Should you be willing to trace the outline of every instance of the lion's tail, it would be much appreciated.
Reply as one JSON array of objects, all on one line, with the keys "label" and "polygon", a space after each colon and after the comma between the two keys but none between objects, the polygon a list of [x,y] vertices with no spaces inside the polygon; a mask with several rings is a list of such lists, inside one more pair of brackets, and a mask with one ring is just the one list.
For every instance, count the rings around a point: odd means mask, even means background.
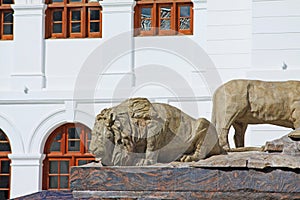
[{"label": "lion's tail", "polygon": [[217,91],[216,91],[213,96],[212,100],[213,106],[212,111],[211,122],[215,127],[217,122],[216,115],[217,104],[216,100],[217,102],[216,95]]}]

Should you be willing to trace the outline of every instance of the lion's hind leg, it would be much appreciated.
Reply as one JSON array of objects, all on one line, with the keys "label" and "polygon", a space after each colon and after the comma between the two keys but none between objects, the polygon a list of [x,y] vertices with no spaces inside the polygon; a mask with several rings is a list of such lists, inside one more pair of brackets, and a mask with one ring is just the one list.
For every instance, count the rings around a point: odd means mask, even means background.
[{"label": "lion's hind leg", "polygon": [[235,130],[234,140],[236,148],[243,147],[244,147],[245,139],[244,140],[246,130],[248,125],[247,123],[238,122],[234,122],[236,123],[233,123],[233,126]]},{"label": "lion's hind leg", "polygon": [[293,120],[293,125],[295,130],[291,132],[290,132],[288,136],[293,139],[299,140],[300,138],[300,102],[298,101],[293,104],[294,109],[293,110],[292,116]]}]

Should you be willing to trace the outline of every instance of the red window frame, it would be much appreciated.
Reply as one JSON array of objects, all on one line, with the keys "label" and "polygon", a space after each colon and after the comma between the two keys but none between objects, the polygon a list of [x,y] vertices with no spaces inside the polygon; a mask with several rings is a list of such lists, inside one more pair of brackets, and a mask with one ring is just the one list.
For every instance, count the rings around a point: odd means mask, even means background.
[{"label": "red window frame", "polygon": [[[52,0],[47,0],[48,7],[46,11],[46,31],[45,38],[50,38],[54,39],[59,38],[98,38],[102,37],[102,10],[98,2],[90,2],[87,0],[77,1],[67,0],[63,0],[60,2],[56,2]],[[91,23],[89,9],[94,9],[99,10],[99,20],[96,21],[99,23],[99,32],[91,32],[90,23]],[[53,27],[55,23],[53,19],[53,13],[59,10],[62,11],[62,29],[61,33],[54,33]],[[81,14],[80,20],[76,22],[72,19],[72,11],[80,9]],[[80,28],[81,28],[80,32],[72,32],[72,23],[80,23]]]},{"label": "red window frame", "polygon": [[[181,34],[189,35],[193,34],[193,8],[191,4],[189,3],[179,3],[177,6],[177,16],[178,14],[177,19],[178,19],[177,22],[177,28],[178,32],[183,33]],[[189,19],[190,27],[189,29],[180,29],[181,22],[180,19],[183,18]],[[189,7],[190,16],[188,17],[181,17],[181,12],[180,7],[184,7],[187,6]]]},{"label": "red window frame", "polygon": [[[193,33],[193,3],[189,0],[136,0],[135,15],[134,19],[135,23],[134,22],[135,30],[135,36],[144,36],[165,35],[179,35],[177,34],[192,35]],[[152,14],[151,23],[152,26],[151,30],[143,30],[141,26],[142,20],[142,8],[152,8],[151,16]],[[189,18],[190,25],[189,29],[180,29],[180,19],[184,17],[180,17],[180,6],[189,6],[190,16],[185,18]],[[170,14],[170,30],[162,30],[160,26],[163,19],[161,16],[160,9],[164,7],[171,7]],[[166,17],[165,20],[169,20]]]},{"label": "red window frame", "polygon": [[[5,13],[9,12],[9,13],[13,14],[13,9],[11,8],[11,4],[5,3],[4,0],[0,0],[0,40],[13,40],[13,25],[14,21],[13,16],[12,14],[12,22],[6,22],[5,19]],[[4,32],[4,28],[6,25],[11,26],[12,26],[12,34],[5,34]],[[12,0],[12,4],[15,2]]]},{"label": "red window frame", "polygon": [[[44,151],[46,157],[44,161],[43,176],[43,190],[70,190],[70,168],[73,166],[78,166],[80,161],[87,163],[95,160],[95,158],[92,154],[88,152],[88,148],[91,138],[91,130],[87,127],[82,124],[69,123],[59,127],[53,131],[47,140]],[[60,163],[63,161],[69,161],[69,168],[68,173],[61,173],[60,169],[60,164],[58,164],[57,171],[53,171],[51,168],[51,163],[54,162]],[[79,142],[79,146],[75,145],[75,148],[78,147],[80,148],[76,151],[72,150],[71,151],[70,142],[74,144]],[[51,182],[50,181],[51,177],[56,177],[57,183],[55,187],[51,186]],[[67,186],[69,187],[62,186],[61,183],[62,177],[67,178],[68,181]],[[59,147],[60,148],[54,151],[54,146],[55,148]],[[68,132],[72,129],[75,131]],[[80,133],[79,137],[76,137],[79,135],[76,133]],[[72,134],[75,133],[75,136]]]}]

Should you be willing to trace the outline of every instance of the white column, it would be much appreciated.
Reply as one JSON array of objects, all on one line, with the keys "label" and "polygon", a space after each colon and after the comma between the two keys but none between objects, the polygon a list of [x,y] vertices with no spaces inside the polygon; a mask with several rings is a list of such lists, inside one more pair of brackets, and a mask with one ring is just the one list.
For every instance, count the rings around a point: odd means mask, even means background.
[{"label": "white column", "polygon": [[44,37],[45,9],[46,7],[44,3],[40,1],[34,1],[16,0],[14,5],[11,6],[14,10],[14,60],[13,67],[11,75],[12,81],[12,89],[17,90],[24,90],[26,87],[29,93],[31,89],[32,90],[39,90],[45,87],[45,75],[44,62],[45,58],[44,49]]},{"label": "white column", "polygon": [[126,32],[132,32],[134,27],[133,18],[135,2],[134,0],[104,0],[99,2],[102,7],[103,30],[102,34],[104,39],[106,39],[117,35],[118,34]]},{"label": "white column", "polygon": [[200,44],[202,48],[206,49],[207,35],[207,0],[192,0],[193,4],[194,18],[193,17],[194,23],[193,29],[194,27],[193,36],[194,40]]},{"label": "white column", "polygon": [[[129,88],[134,85],[134,54],[132,51],[134,47],[133,33],[134,29],[134,12],[135,0],[104,0],[99,2],[102,7],[102,13],[103,25],[102,36],[106,43],[108,47],[106,53],[110,55],[105,57],[111,57],[113,64],[109,66],[107,71],[103,73],[103,77],[110,79],[115,80],[116,85],[113,87],[118,87],[119,80],[127,80],[125,84],[121,86],[125,88]],[[103,48],[106,46],[102,46]]]},{"label": "white column", "polygon": [[45,155],[41,154],[10,154],[9,157],[11,160],[11,183],[10,198],[14,198],[37,192],[41,190],[42,188],[42,162],[45,157]]}]

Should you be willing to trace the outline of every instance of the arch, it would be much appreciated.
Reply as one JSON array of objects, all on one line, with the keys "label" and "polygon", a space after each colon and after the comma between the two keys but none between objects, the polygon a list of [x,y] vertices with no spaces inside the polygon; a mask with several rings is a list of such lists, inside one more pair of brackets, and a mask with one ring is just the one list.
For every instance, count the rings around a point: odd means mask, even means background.
[{"label": "arch", "polygon": [[[59,109],[45,117],[34,130],[34,132],[30,142],[29,141],[28,153],[36,153],[43,154],[44,148],[46,141],[51,133],[57,128],[62,125],[69,122],[66,117],[66,110],[64,109]],[[83,111],[79,110],[75,110],[76,116],[76,117],[73,121],[73,123],[81,123],[85,125],[90,128],[92,127],[92,123],[90,122],[94,121],[94,117],[87,113]]]},{"label": "arch", "polygon": [[16,154],[25,152],[25,147],[24,142],[23,142],[21,133],[17,128],[17,127],[8,117],[3,114],[0,113],[0,127],[6,135],[7,137],[10,142],[11,150],[12,153],[16,153]]},{"label": "arch", "polygon": [[1,129],[0,130],[0,139],[1,143],[0,148],[0,178],[1,182],[0,199],[9,199],[10,195],[11,183],[11,169],[10,164],[11,162],[8,156],[11,152],[11,146],[8,138],[6,133]]},{"label": "arch", "polygon": [[65,123],[54,130],[49,136],[46,142],[44,149],[45,158],[43,162],[43,190],[70,190],[70,167],[75,166],[86,164],[94,161],[95,157],[88,151],[88,147],[91,140],[91,129],[81,123]]}]

